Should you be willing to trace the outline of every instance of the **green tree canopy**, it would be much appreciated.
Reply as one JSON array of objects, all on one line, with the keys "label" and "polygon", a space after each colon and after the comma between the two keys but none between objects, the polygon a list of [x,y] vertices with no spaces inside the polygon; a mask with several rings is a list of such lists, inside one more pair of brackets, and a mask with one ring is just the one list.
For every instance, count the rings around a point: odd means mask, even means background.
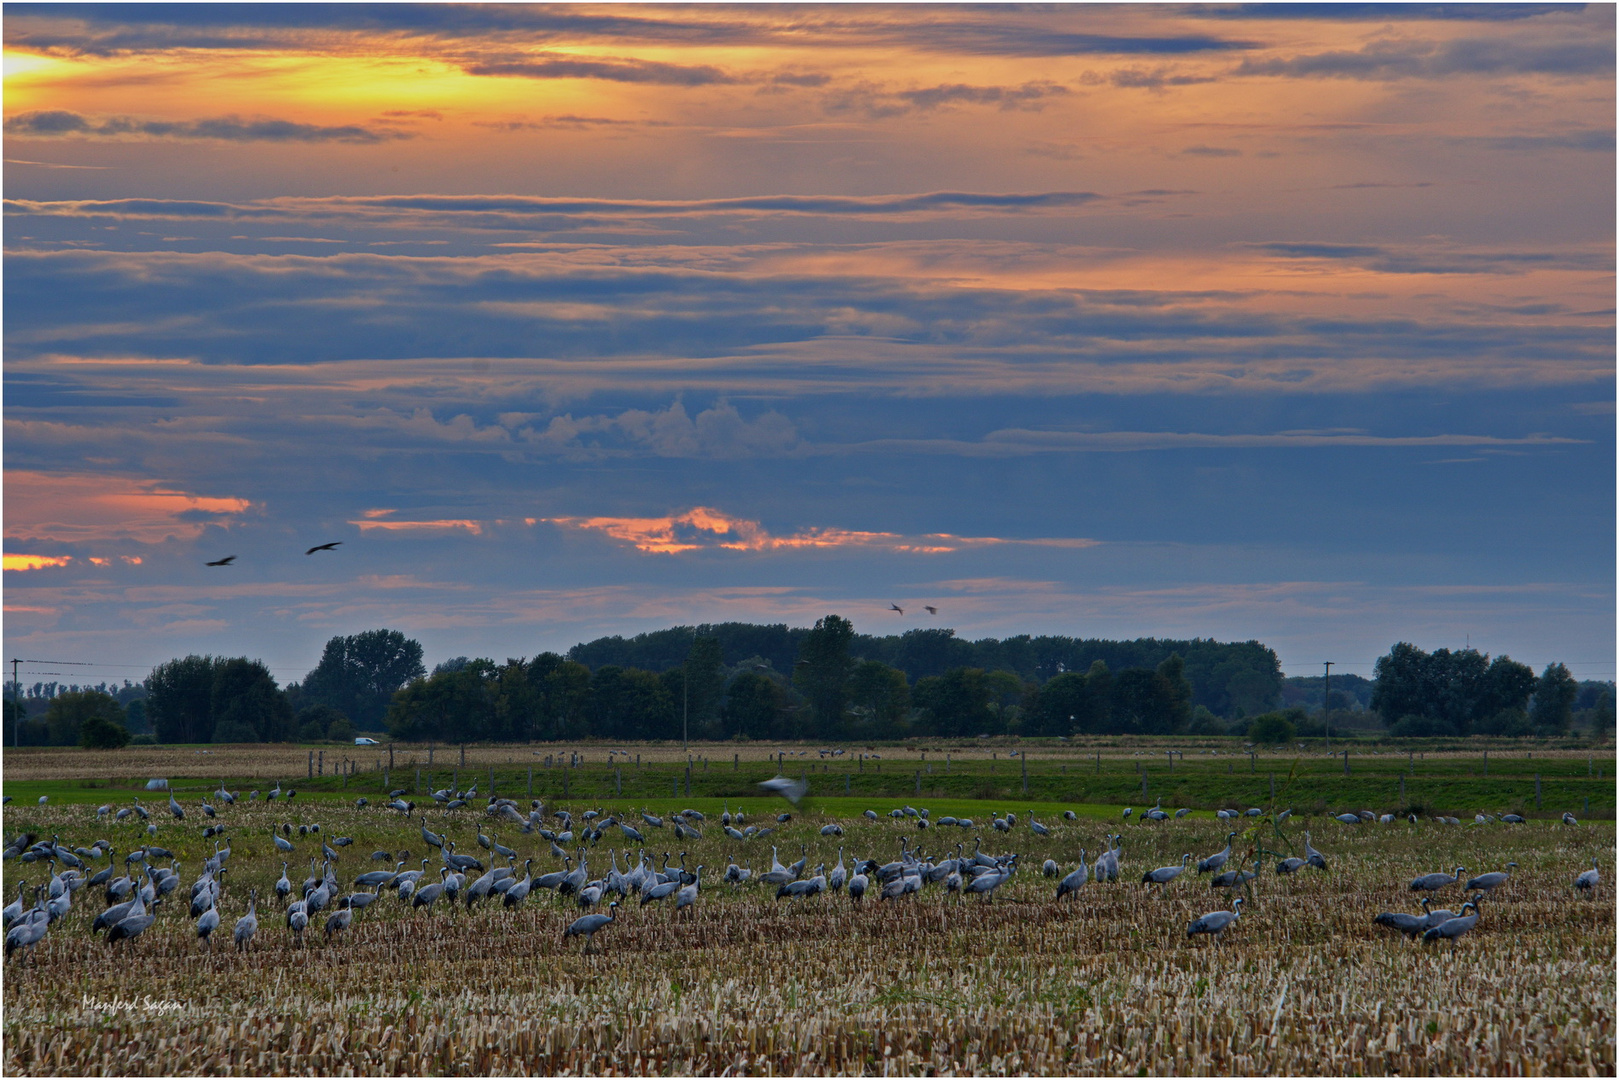
[{"label": "green tree canopy", "polygon": [[212,709],[214,676],[217,661],[212,657],[193,654],[158,665],[147,678],[147,715],[160,742],[212,742],[214,721]]},{"label": "green tree canopy", "polygon": [[842,731],[847,694],[847,685],[854,666],[849,649],[854,633],[852,623],[832,613],[817,621],[813,630],[803,638],[793,680],[809,701],[815,723],[823,730],[833,733]]},{"label": "green tree canopy", "polygon": [[[43,716],[51,746],[71,746],[80,744],[82,730],[87,723],[97,719],[123,728],[123,710],[114,698],[103,692],[95,690],[64,691],[52,698]],[[126,729],[125,742],[129,738]]]},{"label": "green tree canopy", "polygon": [[1562,733],[1567,731],[1571,723],[1573,706],[1581,688],[1563,663],[1554,663],[1547,666],[1535,685],[1531,718],[1534,724],[1538,727]]},{"label": "green tree canopy", "polygon": [[411,681],[425,676],[422,645],[398,631],[380,629],[349,636],[334,637],[327,642],[320,662],[301,684],[302,704],[321,703],[337,708],[361,730],[379,730],[389,709],[394,693]]}]

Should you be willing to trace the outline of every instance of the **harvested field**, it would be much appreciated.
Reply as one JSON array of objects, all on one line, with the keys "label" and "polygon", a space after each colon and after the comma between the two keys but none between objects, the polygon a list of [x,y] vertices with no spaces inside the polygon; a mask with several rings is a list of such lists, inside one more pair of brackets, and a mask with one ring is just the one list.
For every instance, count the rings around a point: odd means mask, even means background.
[{"label": "harvested field", "polygon": [[[87,888],[30,954],[7,963],[4,1066],[9,1074],[640,1074],[644,1073],[1441,1074],[1614,1074],[1613,823],[1345,826],[1297,813],[1277,830],[1252,818],[1228,825],[1206,812],[1157,824],[1039,814],[1052,835],[1036,835],[1017,800],[979,804],[976,829],[917,828],[913,818],[866,820],[843,798],[798,815],[767,838],[727,840],[718,821],[722,799],[661,800],[657,814],[688,805],[707,814],[700,840],[642,823],[639,805],[594,798],[567,808],[612,810],[647,834],[646,851],[704,869],[697,903],[682,911],[629,899],[587,953],[562,930],[581,913],[576,899],[537,889],[517,908],[444,902],[416,911],[387,891],[337,938],[324,940],[322,912],[298,943],[272,894],[285,858],[296,892],[321,844],[295,826],[320,823],[322,838],[352,837],[335,868],[346,890],[379,848],[436,872],[438,851],[423,844],[418,817],[488,864],[479,831],[533,859],[534,874],[563,868],[544,839],[482,814],[483,798],[458,811],[429,804],[414,815],[300,796],[295,803],[220,805],[230,848],[215,952],[199,944],[180,889],[140,937],[110,945],[88,928],[104,897]],[[990,898],[949,895],[937,884],[893,901],[832,895],[777,900],[770,886],[721,884],[729,857],[758,872],[806,853],[809,878],[820,862],[897,859],[903,841],[941,859],[981,839],[985,853],[1020,853],[1018,869]],[[1186,936],[1188,921],[1229,904],[1191,868],[1164,889],[1139,883],[1143,871],[1216,852],[1234,827],[1233,866],[1256,841],[1284,854],[1298,848],[1306,828],[1331,867],[1279,878],[1272,856],[1222,943]],[[1418,911],[1410,878],[1463,864],[1477,874],[1512,862],[1520,865],[1484,902],[1478,927],[1454,943],[1416,944],[1371,922],[1377,911]],[[149,838],[136,824],[96,820],[94,806],[15,803],[5,808],[6,839],[28,829],[72,847],[106,836],[121,869],[125,852]],[[201,839],[200,794],[182,793],[188,820],[172,821],[159,794],[142,797],[189,887],[215,843]],[[1059,903],[1039,866],[1049,856],[1071,871],[1083,847],[1093,862],[1107,832],[1123,833],[1120,882],[1087,884]],[[614,830],[587,853],[591,878],[639,848]],[[229,945],[250,888],[258,889],[259,931],[244,953]],[[4,862],[4,890],[44,880],[43,863]],[[785,801],[751,797],[747,824],[772,826]],[[1577,895],[1572,880],[1597,858],[1605,881],[1594,895]],[[1019,822],[1004,834],[986,827],[997,811],[1017,811]],[[289,822],[294,854],[277,853],[271,834]],[[881,814],[912,799],[866,799]],[[1460,907],[1460,888],[1438,892],[1441,906]],[[820,836],[820,826],[837,820],[847,836]]]}]

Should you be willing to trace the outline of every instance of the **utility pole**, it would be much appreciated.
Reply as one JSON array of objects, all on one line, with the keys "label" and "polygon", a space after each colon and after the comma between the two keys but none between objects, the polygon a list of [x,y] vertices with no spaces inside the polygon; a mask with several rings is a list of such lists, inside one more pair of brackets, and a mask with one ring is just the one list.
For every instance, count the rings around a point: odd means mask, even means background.
[{"label": "utility pole", "polygon": [[14,747],[20,747],[21,708],[20,703],[20,684],[18,680],[18,667],[20,660],[15,658],[11,661],[13,668],[14,738]]},{"label": "utility pole", "polygon": [[1328,721],[1330,698],[1330,668],[1335,662],[1326,661],[1324,665],[1323,723],[1327,734],[1327,739],[1330,746],[1330,725]]}]

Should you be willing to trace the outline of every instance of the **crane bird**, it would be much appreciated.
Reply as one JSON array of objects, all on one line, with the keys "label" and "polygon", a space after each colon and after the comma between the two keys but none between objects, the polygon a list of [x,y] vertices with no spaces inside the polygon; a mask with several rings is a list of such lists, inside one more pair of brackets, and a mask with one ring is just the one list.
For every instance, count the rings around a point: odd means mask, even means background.
[{"label": "crane bird", "polygon": [[306,556],[322,551],[330,551],[334,550],[336,546],[340,546],[344,542],[338,541],[316,545],[306,550]]},{"label": "crane bird", "polygon": [[[1469,931],[1477,924],[1479,917],[1477,899],[1466,902],[1461,909],[1463,913],[1425,931],[1422,940],[1427,943],[1443,939],[1452,940],[1454,950],[1456,939]],[[1474,910],[1471,916],[1465,914],[1470,907]]]},{"label": "crane bird", "polygon": [[1569,812],[1565,812],[1561,820],[1566,825],[1577,826],[1579,821]]},{"label": "crane bird", "polygon": [[1598,867],[1598,858],[1592,857],[1592,869],[1584,871],[1575,879],[1574,886],[1584,892],[1593,893],[1602,880]]},{"label": "crane bird", "polygon": [[1237,834],[1235,831],[1229,833],[1227,843],[1224,849],[1199,861],[1196,869],[1198,874],[1213,872],[1220,870],[1229,858],[1231,842]]},{"label": "crane bird", "polygon": [[1282,860],[1278,863],[1277,872],[1280,875],[1292,874],[1307,864],[1305,859],[1294,856]]},{"label": "crane bird", "polygon": [[172,815],[178,820],[184,820],[185,816],[185,811],[177,801],[171,791],[169,801],[169,809]]},{"label": "crane bird", "polygon": [[564,932],[564,939],[575,936],[584,936],[586,940],[585,951],[589,950],[594,934],[615,921],[618,904],[616,900],[611,902],[607,913],[595,913],[584,915],[570,924]]},{"label": "crane bird", "polygon": [[340,902],[338,909],[329,916],[324,927],[326,936],[329,940],[333,934],[345,930],[350,926],[353,916],[353,910],[350,897],[345,896]]},{"label": "crane bird", "polygon": [[1335,816],[1335,820],[1346,825],[1358,825],[1362,823],[1362,818],[1357,814],[1345,813]]},{"label": "crane bird", "polygon": [[1142,883],[1154,883],[1165,886],[1181,875],[1191,857],[1190,853],[1185,853],[1181,864],[1162,867],[1143,873]]},{"label": "crane bird", "polygon": [[[1486,873],[1472,878],[1465,884],[1464,891],[1471,892],[1478,890],[1487,894],[1492,892],[1494,888],[1506,882],[1510,873],[1510,869],[1506,871]],[[1513,861],[1506,864],[1508,868],[1516,868],[1518,864]]]},{"label": "crane bird", "polygon": [[1305,860],[1308,865],[1323,870],[1327,870],[1327,864],[1324,856],[1311,845],[1311,833],[1305,832]]},{"label": "crane bird", "polygon": [[256,915],[256,889],[252,889],[247,913],[236,924],[233,936],[235,944],[239,951],[243,950],[257,932],[258,922]]},{"label": "crane bird", "polygon": [[1233,902],[1232,910],[1210,912],[1191,922],[1186,929],[1188,938],[1198,934],[1211,934],[1218,945],[1224,931],[1240,918],[1240,908],[1244,898],[1238,897]]},{"label": "crane bird", "polygon": [[1458,866],[1454,874],[1447,874],[1440,872],[1420,876],[1412,881],[1409,886],[1409,891],[1435,891],[1458,881],[1467,868]]},{"label": "crane bird", "polygon": [[1374,924],[1386,926],[1414,939],[1428,928],[1428,918],[1426,914],[1419,915],[1400,912],[1382,912],[1373,919]]},{"label": "crane bird", "polygon": [[700,875],[705,866],[697,865],[694,875],[694,880],[690,883],[683,886],[677,891],[675,906],[677,912],[683,908],[690,906],[695,902],[700,886]]},{"label": "crane bird", "polygon": [[1082,847],[1078,867],[1063,878],[1057,886],[1056,899],[1060,900],[1063,896],[1077,891],[1087,881],[1087,869],[1085,861],[1086,851]]},{"label": "crane bird", "polygon": [[759,787],[767,793],[780,795],[794,805],[798,804],[807,792],[807,784],[801,780],[794,780],[784,776],[778,776],[769,780],[759,783]]}]

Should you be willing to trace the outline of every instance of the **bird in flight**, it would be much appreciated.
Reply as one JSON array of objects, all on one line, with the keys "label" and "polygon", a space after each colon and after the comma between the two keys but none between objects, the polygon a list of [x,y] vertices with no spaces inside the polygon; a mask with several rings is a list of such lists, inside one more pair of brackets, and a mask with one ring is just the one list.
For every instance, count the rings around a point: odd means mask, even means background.
[{"label": "bird in flight", "polygon": [[237,556],[231,555],[215,561],[206,562],[206,566],[227,566],[232,564]]},{"label": "bird in flight", "polygon": [[902,615],[904,614],[904,610],[895,604],[891,603],[890,609]]},{"label": "bird in flight", "polygon": [[924,609],[931,615],[936,615],[938,610],[937,607],[930,605],[924,605]]},{"label": "bird in flight", "polygon": [[327,551],[335,549],[335,547],[340,545],[343,542],[339,541],[314,546],[308,549],[305,554],[311,555],[319,551]]}]

